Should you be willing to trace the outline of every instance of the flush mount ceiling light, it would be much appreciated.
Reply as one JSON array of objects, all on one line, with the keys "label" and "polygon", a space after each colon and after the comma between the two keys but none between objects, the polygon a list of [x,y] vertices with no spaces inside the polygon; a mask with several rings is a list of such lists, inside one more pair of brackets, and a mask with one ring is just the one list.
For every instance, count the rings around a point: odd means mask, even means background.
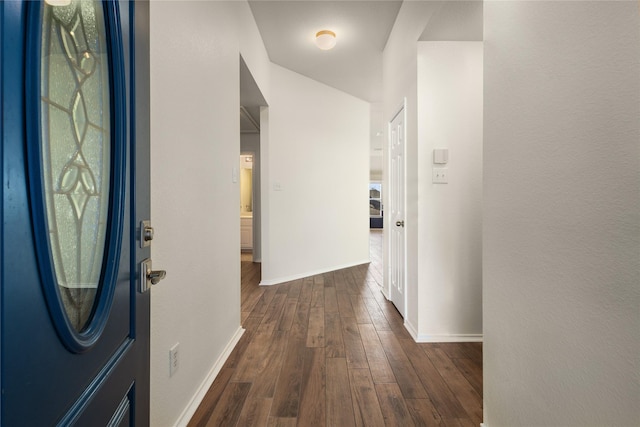
[{"label": "flush mount ceiling light", "polygon": [[333,48],[336,44],[336,35],[333,31],[327,30],[317,31],[315,42],[318,48],[322,50],[329,50]]},{"label": "flush mount ceiling light", "polygon": [[45,0],[45,4],[46,3],[52,6],[67,6],[71,4],[71,0]]}]

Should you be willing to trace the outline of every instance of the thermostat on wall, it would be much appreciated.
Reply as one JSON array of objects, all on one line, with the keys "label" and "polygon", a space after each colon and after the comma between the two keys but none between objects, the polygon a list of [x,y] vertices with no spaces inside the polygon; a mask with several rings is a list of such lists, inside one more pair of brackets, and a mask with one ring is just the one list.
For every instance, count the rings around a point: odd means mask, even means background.
[{"label": "thermostat on wall", "polygon": [[445,149],[434,149],[433,152],[433,163],[436,164],[446,164],[448,161],[449,156],[449,152],[448,149],[444,148]]}]

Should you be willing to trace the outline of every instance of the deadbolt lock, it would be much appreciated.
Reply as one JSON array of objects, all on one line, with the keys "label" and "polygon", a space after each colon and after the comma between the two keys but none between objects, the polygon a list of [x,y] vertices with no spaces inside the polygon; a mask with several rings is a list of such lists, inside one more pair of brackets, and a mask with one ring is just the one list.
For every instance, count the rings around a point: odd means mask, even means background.
[{"label": "deadbolt lock", "polygon": [[142,248],[150,246],[154,236],[154,228],[150,225],[150,221],[146,220],[145,221],[141,221],[140,226],[140,247]]}]

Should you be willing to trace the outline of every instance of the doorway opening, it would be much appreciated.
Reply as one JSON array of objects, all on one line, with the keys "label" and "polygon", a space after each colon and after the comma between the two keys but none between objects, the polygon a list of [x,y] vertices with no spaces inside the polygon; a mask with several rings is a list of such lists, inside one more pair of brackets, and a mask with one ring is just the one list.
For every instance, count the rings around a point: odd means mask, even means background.
[{"label": "doorway opening", "polygon": [[239,57],[240,95],[240,155],[239,162],[240,194],[239,201],[241,253],[241,282],[242,286],[256,275],[261,276],[262,245],[262,225],[261,196],[262,192],[261,173],[261,160],[262,146],[267,142],[261,139],[261,121],[266,125],[268,115],[266,113],[267,103],[262,93],[242,56]]},{"label": "doorway opening", "polygon": [[[253,193],[254,189],[253,180],[253,166],[254,152],[243,152],[240,156],[240,213],[241,235],[241,253],[246,254],[253,254]],[[250,260],[253,261],[253,255]]]},{"label": "doorway opening", "polygon": [[241,255],[253,262],[261,262],[261,186],[260,159],[261,149],[260,126],[260,107],[249,107],[242,106],[240,110],[241,140],[241,152],[239,160],[240,202],[239,211],[240,217]]}]

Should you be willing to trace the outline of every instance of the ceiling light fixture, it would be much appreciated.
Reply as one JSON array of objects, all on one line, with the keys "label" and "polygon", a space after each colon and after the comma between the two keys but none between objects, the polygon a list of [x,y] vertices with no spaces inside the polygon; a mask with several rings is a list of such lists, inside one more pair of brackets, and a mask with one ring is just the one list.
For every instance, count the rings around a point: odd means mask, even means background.
[{"label": "ceiling light fixture", "polygon": [[45,0],[45,3],[51,6],[67,6],[71,4],[71,0]]},{"label": "ceiling light fixture", "polygon": [[327,30],[317,31],[315,42],[318,48],[322,50],[329,50],[333,48],[336,44],[336,35],[333,31]]}]

